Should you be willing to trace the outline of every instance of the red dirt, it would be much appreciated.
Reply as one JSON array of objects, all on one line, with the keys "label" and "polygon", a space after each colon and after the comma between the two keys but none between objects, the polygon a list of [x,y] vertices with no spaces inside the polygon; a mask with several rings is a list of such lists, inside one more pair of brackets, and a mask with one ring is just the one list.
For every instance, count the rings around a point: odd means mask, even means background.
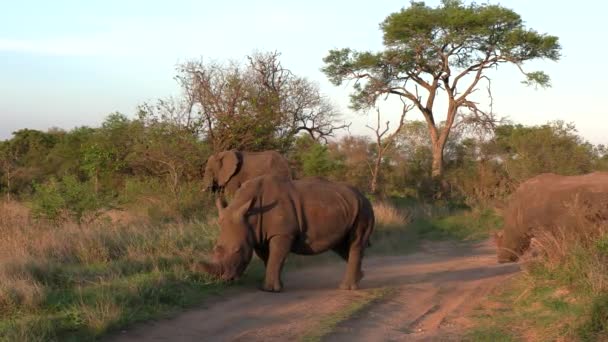
[{"label": "red dirt", "polygon": [[518,264],[496,264],[495,248],[488,241],[475,245],[458,245],[451,243],[426,243],[420,252],[404,256],[372,257],[364,259],[365,278],[361,282],[359,291],[340,291],[337,287],[345,269],[345,263],[336,263],[287,272],[284,278],[285,292],[276,294],[263,292],[253,289],[235,293],[213,302],[207,307],[186,312],[173,319],[143,324],[110,339],[116,341],[291,341],[314,331],[328,316],[349,306],[352,302],[369,294],[371,290],[378,288],[391,288],[390,294],[337,326],[324,340],[333,341],[458,341],[471,324],[467,316],[484,301],[484,297],[497,285],[519,270]]}]

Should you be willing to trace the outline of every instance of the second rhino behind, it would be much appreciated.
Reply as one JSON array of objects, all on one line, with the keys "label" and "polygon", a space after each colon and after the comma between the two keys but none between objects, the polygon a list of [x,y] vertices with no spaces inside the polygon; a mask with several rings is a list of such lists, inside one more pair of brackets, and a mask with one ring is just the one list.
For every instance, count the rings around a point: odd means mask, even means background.
[{"label": "second rhino behind", "polygon": [[215,248],[212,262],[202,264],[203,270],[225,280],[231,280],[239,277],[250,262],[254,251],[264,262],[266,269],[263,290],[276,292],[282,290],[281,272],[285,259],[290,252],[305,255],[312,255],[332,250],[341,256],[347,263],[347,269],[341,285],[341,289],[356,289],[363,274],[361,267],[364,249],[369,246],[369,240],[374,227],[374,215],[372,206],[368,199],[357,190],[347,185],[332,182],[319,178],[308,178],[293,181],[283,177],[271,176],[262,176],[246,182],[236,193],[234,199],[227,208],[218,198],[220,233]]},{"label": "second rhino behind", "polygon": [[288,161],[279,153],[275,151],[250,152],[231,150],[217,153],[210,156],[207,161],[205,166],[203,178],[203,185],[205,189],[214,192],[224,190],[229,194],[233,194],[245,182],[256,177],[266,175],[275,175],[283,177],[291,178],[291,173]]},{"label": "second rhino behind", "polygon": [[608,172],[595,172],[586,175],[566,176],[547,173],[536,176],[522,183],[510,198],[509,204],[504,212],[504,221],[503,232],[495,234],[497,249],[498,262],[516,262],[521,255],[529,249],[533,237],[539,230],[552,231],[558,228],[565,229],[577,229],[584,225],[608,224]]}]

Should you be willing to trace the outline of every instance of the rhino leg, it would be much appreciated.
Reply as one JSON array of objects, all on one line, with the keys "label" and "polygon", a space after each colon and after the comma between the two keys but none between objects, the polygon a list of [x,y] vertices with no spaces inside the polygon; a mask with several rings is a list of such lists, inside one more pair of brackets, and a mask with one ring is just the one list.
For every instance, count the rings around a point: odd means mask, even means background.
[{"label": "rhino leg", "polygon": [[263,291],[274,292],[279,292],[282,290],[283,286],[281,279],[281,274],[285,259],[290,251],[293,243],[293,238],[289,236],[284,236],[281,235],[273,237],[270,241],[269,246],[268,262],[266,264],[265,280],[262,289]]},{"label": "rhino leg", "polygon": [[363,278],[364,274],[361,268],[364,249],[361,245],[361,239],[357,237],[348,243],[350,239],[345,241],[341,247],[334,249],[347,263],[347,269],[343,280],[340,285],[340,289],[347,290],[354,290],[358,289],[358,283]]}]

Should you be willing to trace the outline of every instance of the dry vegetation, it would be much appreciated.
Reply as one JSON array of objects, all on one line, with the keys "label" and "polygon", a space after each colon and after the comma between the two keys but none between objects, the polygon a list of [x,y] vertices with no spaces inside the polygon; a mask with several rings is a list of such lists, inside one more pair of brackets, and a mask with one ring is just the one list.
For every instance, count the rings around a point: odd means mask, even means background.
[{"label": "dry vegetation", "polygon": [[0,205],[0,340],[53,340],[75,335],[79,339],[90,339],[116,327],[140,320],[147,319],[177,308],[198,302],[207,294],[221,285],[194,271],[197,262],[213,241],[217,229],[207,223],[193,222],[185,224],[146,225],[117,225],[102,221],[86,226],[69,223],[57,225],[33,221],[28,214],[27,208],[12,202]]},{"label": "dry vegetation", "polygon": [[[134,223],[129,210],[117,216],[113,210],[88,224],[78,224],[68,221],[55,222],[33,219],[29,209],[18,202],[0,202],[0,340],[90,340],[135,322],[161,316],[187,306],[196,304],[210,294],[221,290],[225,286],[196,271],[200,258],[210,249],[218,229],[212,222],[158,223],[142,220],[140,224]],[[410,212],[387,201],[374,203],[378,231],[374,238],[374,251],[382,253],[408,252],[417,240],[417,230],[409,230]],[[258,272],[260,267],[256,263],[250,267],[249,274]],[[299,258],[303,265],[310,264],[309,258]],[[244,282],[257,281],[255,277],[244,277]]]},{"label": "dry vegetation", "polygon": [[386,227],[402,227],[406,225],[410,221],[410,217],[408,213],[403,209],[398,209],[392,204],[388,202],[384,201],[377,201],[373,203],[373,208],[376,222],[379,226]]},{"label": "dry vegetation", "polygon": [[490,340],[499,331],[501,335],[513,336],[513,340],[523,339],[527,341],[579,341],[601,341],[608,340],[608,234],[608,226],[603,222],[597,222],[597,215],[591,215],[585,208],[575,207],[568,209],[573,211],[577,224],[572,227],[558,227],[551,229],[536,229],[528,252],[522,256],[523,274],[514,282],[506,286],[496,298],[497,307],[485,310],[482,314],[485,318],[480,321],[480,328],[472,334],[479,340]]}]

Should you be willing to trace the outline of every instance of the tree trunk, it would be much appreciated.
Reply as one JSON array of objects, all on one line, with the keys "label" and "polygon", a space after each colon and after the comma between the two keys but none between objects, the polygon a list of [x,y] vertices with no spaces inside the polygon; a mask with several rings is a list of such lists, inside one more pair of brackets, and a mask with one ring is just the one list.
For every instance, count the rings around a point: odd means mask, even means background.
[{"label": "tree trunk", "polygon": [[378,174],[380,169],[381,159],[377,157],[374,167],[370,184],[370,189],[372,193],[373,194],[377,194],[377,186]]},{"label": "tree trunk", "polygon": [[444,159],[443,161],[444,156],[443,154],[445,143],[438,141],[433,143],[432,152],[432,170],[431,175],[433,179],[438,179],[442,178],[444,167],[443,169]]}]

